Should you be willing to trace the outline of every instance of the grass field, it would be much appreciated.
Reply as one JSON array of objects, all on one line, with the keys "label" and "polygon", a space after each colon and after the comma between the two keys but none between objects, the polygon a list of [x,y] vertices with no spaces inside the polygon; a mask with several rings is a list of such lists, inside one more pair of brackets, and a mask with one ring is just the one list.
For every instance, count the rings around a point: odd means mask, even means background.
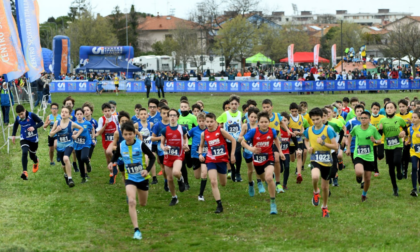
[{"label": "grass field", "polygon": [[[132,240],[133,230],[128,213],[124,186],[120,175],[116,185],[108,185],[108,173],[100,143],[95,151],[92,162],[93,169],[88,183],[80,184],[80,174],[72,174],[77,185],[71,189],[65,184],[61,167],[48,165],[47,133],[41,129],[40,146],[38,153],[41,169],[34,175],[31,170],[32,161],[29,161],[29,181],[21,181],[21,152],[18,144],[12,146],[9,156],[4,149],[0,150],[0,251],[415,251],[420,245],[420,232],[418,219],[419,199],[410,196],[411,179],[399,181],[400,197],[394,197],[385,161],[380,162],[380,176],[373,178],[367,201],[362,203],[360,199],[362,191],[356,181],[350,158],[345,158],[346,169],[339,172],[339,187],[331,187],[332,194],[329,201],[330,219],[321,219],[321,208],[311,206],[312,188],[309,168],[304,169],[302,185],[295,184],[295,175],[290,176],[286,193],[277,195],[278,216],[269,215],[269,193],[248,197],[245,161],[240,172],[244,181],[240,183],[229,181],[226,187],[221,189],[224,213],[217,215],[213,213],[216,207],[209,182],[205,192],[205,202],[198,202],[199,180],[195,180],[189,168],[190,190],[178,194],[180,204],[169,208],[170,194],[163,190],[163,178],[159,176],[159,184],[150,187],[147,207],[138,207],[139,227],[143,235],[143,241]],[[100,105],[105,101],[116,100],[118,110],[125,110],[133,114],[135,103],[147,106],[145,94],[126,95],[122,93],[118,96],[108,93],[100,96],[93,94],[74,94],[77,108],[87,101],[95,103],[94,116],[97,120],[101,116]],[[298,96],[294,95],[255,95],[241,95],[242,102],[252,98],[260,104],[264,98],[273,99],[275,112],[287,111],[289,103],[305,100],[309,103],[310,108],[328,104],[348,94]],[[204,100],[205,110],[221,114],[223,102],[228,96],[211,96],[207,94],[188,95],[189,101]],[[359,98],[369,105],[374,101],[382,102],[383,98],[388,97],[395,101],[407,95],[412,99],[417,93],[392,93],[386,94],[357,94]],[[179,108],[179,94],[167,94],[170,107]],[[68,94],[53,94],[53,101],[61,103]],[[296,165],[291,164],[291,175]]]}]

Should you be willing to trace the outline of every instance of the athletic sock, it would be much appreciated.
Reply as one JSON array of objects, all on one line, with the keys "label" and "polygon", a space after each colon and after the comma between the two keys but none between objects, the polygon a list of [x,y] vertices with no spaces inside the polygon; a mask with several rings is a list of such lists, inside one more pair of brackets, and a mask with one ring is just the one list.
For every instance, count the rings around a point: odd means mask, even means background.
[{"label": "athletic sock", "polygon": [[177,198],[177,195],[173,196],[171,197],[173,198]]},{"label": "athletic sock", "polygon": [[257,179],[257,183],[261,183],[262,182],[261,179]]},{"label": "athletic sock", "polygon": [[136,228],[134,228],[134,232],[140,231],[138,227]]},{"label": "athletic sock", "polygon": [[69,180],[73,178],[72,177],[68,177]]},{"label": "athletic sock", "polygon": [[367,195],[367,191],[364,191],[363,189],[362,196],[366,196]]},{"label": "athletic sock", "polygon": [[204,191],[206,186],[207,180],[208,179],[201,179],[200,192],[200,194],[198,195],[203,196]]},{"label": "athletic sock", "polygon": [[254,186],[254,181],[250,181],[252,182],[249,182],[249,186],[252,186],[250,187]]},{"label": "athletic sock", "polygon": [[275,203],[275,198],[270,198],[270,203]]}]

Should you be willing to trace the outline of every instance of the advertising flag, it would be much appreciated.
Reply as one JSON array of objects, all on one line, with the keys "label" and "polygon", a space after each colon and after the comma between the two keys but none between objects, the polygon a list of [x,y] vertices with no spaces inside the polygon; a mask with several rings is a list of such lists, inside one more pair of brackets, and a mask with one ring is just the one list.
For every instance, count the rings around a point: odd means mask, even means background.
[{"label": "advertising flag", "polygon": [[68,40],[66,39],[62,39],[62,46],[61,63],[61,73],[67,73],[68,59]]},{"label": "advertising flag", "polygon": [[318,65],[319,61],[319,49],[320,45],[318,43],[316,46],[315,44],[314,51],[314,65]]},{"label": "advertising flag", "polygon": [[336,66],[336,44],[334,44],[333,46],[332,44],[331,53],[331,59],[332,67]]},{"label": "advertising flag", "polygon": [[289,65],[290,67],[294,66],[294,44],[290,44],[292,45],[289,45],[288,50],[288,57]]},{"label": "advertising flag", "polygon": [[27,76],[30,82],[32,82],[40,78],[43,71],[43,63],[42,50],[40,42],[39,23],[39,10],[37,0],[15,0],[16,4],[17,24],[19,32],[19,36],[22,44],[22,48],[28,68]]}]

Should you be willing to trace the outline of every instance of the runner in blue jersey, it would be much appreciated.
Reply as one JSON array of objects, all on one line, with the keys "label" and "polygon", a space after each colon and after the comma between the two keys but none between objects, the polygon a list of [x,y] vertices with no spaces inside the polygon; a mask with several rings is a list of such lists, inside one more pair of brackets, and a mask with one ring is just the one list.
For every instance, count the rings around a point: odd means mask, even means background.
[{"label": "runner in blue jersey", "polygon": [[[192,139],[191,151],[192,165],[194,171],[194,175],[197,180],[201,178],[200,191],[198,197],[198,201],[204,201],[204,196],[203,196],[207,181],[207,167],[205,163],[200,161],[199,158],[198,150],[201,140],[201,136],[203,132],[207,129],[206,124],[206,114],[203,112],[199,112],[197,115],[198,126],[191,129],[188,133],[188,137]],[[207,151],[207,145],[205,142],[204,149],[202,154],[205,159]]]},{"label": "runner in blue jersey", "polygon": [[[138,130],[142,136],[143,142],[147,145],[151,151],[152,149],[152,142],[151,137],[152,139],[152,134],[153,122],[151,122],[147,121],[148,115],[147,111],[144,107],[139,109],[139,113],[140,121],[134,124],[138,126]],[[152,185],[157,184],[158,182],[156,175],[156,168],[154,163],[151,171],[152,179]],[[148,160],[145,161],[148,162]]]},{"label": "runner in blue jersey", "polygon": [[[73,140],[77,139],[84,131],[83,127],[82,127],[75,123],[70,120],[70,114],[71,108],[68,106],[64,106],[61,111],[61,120],[57,120],[54,124],[53,128],[50,133],[50,136],[53,136],[57,134],[57,154],[61,161],[64,172],[64,177],[69,187],[74,187],[74,182],[72,179],[71,170],[70,157],[74,150],[74,144]],[[79,130],[76,134],[72,134],[75,128]]]},{"label": "runner in blue jersey", "polygon": [[140,118],[140,109],[142,108],[141,104],[136,104],[135,107],[135,115],[133,115],[131,119],[135,125],[135,123],[140,123],[141,119]]},{"label": "runner in blue jersey", "polygon": [[[75,102],[75,99],[70,96],[67,96],[63,102],[63,106],[66,106],[71,108],[70,120],[74,122],[76,121],[76,118],[74,113],[75,111],[73,110]],[[75,172],[79,172],[79,169],[78,169],[76,156],[74,150],[73,152],[73,168]]]},{"label": "runner in blue jersey", "polygon": [[[92,158],[93,152],[95,148],[97,142],[96,135],[96,130],[98,127],[98,123],[93,117],[92,119],[93,110],[93,106],[91,103],[87,102],[85,102],[82,107],[82,109],[84,112],[84,116],[86,121],[90,122],[92,126],[92,132],[90,132],[94,134],[94,137],[92,137],[92,143],[89,152],[89,160],[93,159]],[[91,171],[91,166],[90,164],[87,168],[86,173],[86,179],[89,179],[88,173],[92,172]]]},{"label": "runner in blue jersey", "polygon": [[[353,118],[348,121],[345,126],[345,129],[348,134],[352,131],[355,126],[360,125],[361,125],[361,121],[359,120],[362,112],[364,111],[364,109],[363,105],[356,105],[354,109],[356,117]],[[354,163],[354,155],[353,155],[355,147],[355,141],[356,137],[354,136],[353,135],[351,142],[351,146],[347,146],[346,153],[348,155],[351,153],[352,162]],[[351,137],[350,135],[347,137]]]},{"label": "runner in blue jersey", "polygon": [[[127,198],[128,196],[129,213],[134,229],[134,234],[133,239],[142,239],[142,235],[139,229],[137,216],[136,203],[136,192],[141,206],[146,206],[148,197],[149,182],[148,177],[151,177],[148,175],[155,161],[154,155],[144,142],[136,138],[136,130],[132,122],[124,122],[121,126],[122,135],[124,139],[117,147],[116,153],[112,159],[112,163],[116,163],[119,158],[122,157],[125,171],[125,183]],[[145,157],[148,157],[149,163],[146,168],[144,168],[145,162]],[[121,115],[120,111],[119,115]]]},{"label": "runner in blue jersey", "polygon": [[168,192],[169,188],[167,182],[166,175],[163,163],[164,159],[164,152],[161,148],[160,146],[161,134],[162,129],[163,129],[170,124],[168,114],[170,109],[166,106],[162,106],[160,114],[161,114],[162,120],[153,126],[152,131],[152,137],[151,139],[153,143],[152,148],[152,152],[156,153],[158,157],[158,163],[160,164],[162,173],[165,179],[164,180],[164,190]]},{"label": "runner in blue jersey", "polygon": [[30,159],[34,162],[33,169],[33,173],[37,173],[39,166],[39,162],[38,158],[36,154],[38,147],[38,141],[39,141],[37,129],[43,126],[42,120],[35,114],[31,112],[26,111],[22,105],[17,105],[16,112],[18,115],[16,118],[13,126],[12,139],[13,144],[15,144],[15,137],[17,130],[20,124],[21,129],[20,134],[20,143],[22,151],[22,163],[23,171],[20,177],[24,180],[28,180],[27,166],[28,160],[28,152]]},{"label": "runner in blue jersey", "polygon": [[[84,119],[84,111],[80,108],[75,109],[75,115],[77,119],[75,123],[84,128],[82,133],[74,142],[74,148],[80,169],[80,174],[82,178],[82,183],[87,182],[86,171],[91,169],[86,168],[90,167],[89,152],[92,145],[92,138],[94,138],[94,132],[92,132],[92,124]],[[86,163],[86,167],[85,166]]]},{"label": "runner in blue jersey", "polygon": [[[50,132],[56,120],[62,119],[61,118],[61,116],[58,112],[59,105],[56,103],[52,103],[50,109],[51,109],[51,113],[47,118],[43,126],[44,130],[49,126],[50,126]],[[50,161],[50,165],[55,165],[55,162],[53,161],[54,157],[54,153],[56,136],[50,137],[49,135],[48,137],[49,155]],[[59,161],[57,158],[57,162],[59,162]]]}]

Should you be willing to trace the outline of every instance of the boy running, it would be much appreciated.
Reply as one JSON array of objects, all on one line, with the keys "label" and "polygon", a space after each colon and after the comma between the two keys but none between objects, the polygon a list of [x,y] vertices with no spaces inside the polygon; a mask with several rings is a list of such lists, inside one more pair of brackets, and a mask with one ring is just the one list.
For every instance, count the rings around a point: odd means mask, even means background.
[{"label": "boy running", "polygon": [[[74,140],[74,148],[79,165],[80,169],[80,174],[82,178],[82,183],[87,182],[86,171],[92,169],[88,168],[90,165],[89,155],[90,149],[92,145],[92,140],[94,137],[94,133],[92,129],[92,124],[84,119],[84,114],[83,109],[79,108],[75,110],[75,115],[77,119],[76,123],[84,129],[80,136]],[[86,163],[86,169],[85,167]]]},{"label": "boy running", "polygon": [[[408,104],[410,103],[406,100],[406,99],[402,99],[398,101],[398,104],[400,112],[395,115],[398,116],[402,118],[406,123],[407,128],[410,127],[411,123],[412,114],[409,110]],[[408,176],[407,172],[409,164],[411,160],[410,159],[410,145],[404,145],[403,147],[402,160],[402,168],[403,176],[406,180]],[[408,141],[408,136],[403,140]]]},{"label": "boy running", "polygon": [[[59,106],[57,103],[52,103],[50,109],[51,109],[51,113],[47,118],[46,122],[45,122],[43,127],[45,130],[48,126],[49,124],[50,128],[50,132],[56,120],[60,120],[61,119],[61,115],[58,114],[58,110]],[[55,165],[54,158],[54,153],[56,136],[50,137],[49,135],[48,137],[48,143],[49,151],[50,165]]]},{"label": "boy running", "polygon": [[[384,158],[384,136],[382,136],[381,141],[380,143],[374,143],[374,169],[375,173],[374,175],[375,177],[379,176],[378,161],[378,159],[381,160]],[[379,121],[383,118],[385,118],[385,116],[384,115],[380,115],[379,112],[381,108],[379,103],[377,102],[373,102],[371,106],[371,116],[370,123],[378,130]]]},{"label": "boy running", "polygon": [[[169,116],[168,118],[169,107],[165,106],[161,106],[161,111],[160,113],[162,120],[153,126],[152,131],[152,136],[151,141],[156,145],[152,145],[152,152],[155,152],[158,158],[157,162],[161,165],[162,169],[161,170],[164,177],[164,189],[167,193],[169,190],[166,175],[163,163],[164,159],[164,152],[161,148],[160,142],[161,138],[161,133],[162,129],[167,127],[169,124]],[[156,146],[156,151],[153,151],[154,146]]]},{"label": "boy running", "polygon": [[412,165],[412,174],[411,172],[412,184],[413,188],[410,195],[416,197],[418,196],[417,189],[417,184],[419,179],[420,182],[420,178],[418,175],[418,163],[420,159],[420,110],[418,109],[417,109],[413,111],[412,116],[412,126],[409,127],[409,134],[408,141],[406,141],[406,145],[410,145],[410,153]]}]

